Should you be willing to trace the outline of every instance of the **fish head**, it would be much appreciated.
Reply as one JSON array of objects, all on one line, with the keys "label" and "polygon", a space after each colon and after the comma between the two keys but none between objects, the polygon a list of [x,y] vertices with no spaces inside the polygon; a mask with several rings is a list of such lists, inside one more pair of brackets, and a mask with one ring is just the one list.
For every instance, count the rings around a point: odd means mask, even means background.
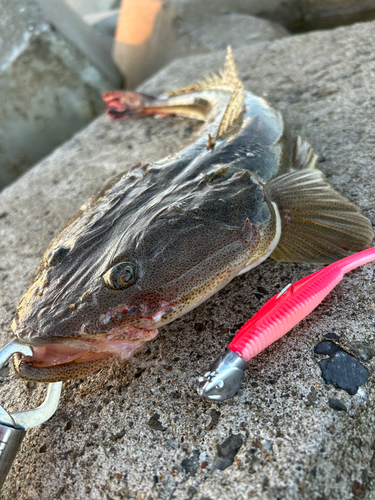
[{"label": "fish head", "polygon": [[264,256],[275,237],[275,216],[273,207],[260,184],[246,171],[221,172],[217,167],[209,173],[177,180],[175,175],[168,177],[168,169],[159,165],[134,168],[128,175],[119,176],[77,213],[51,242],[41,262],[35,279],[19,303],[12,327],[17,338],[33,348],[34,356],[24,358],[19,355],[14,365],[22,378],[51,381],[79,377],[117,358],[126,360],[146,341],[152,339],[161,327],[194,308],[226,284],[250,263]]}]

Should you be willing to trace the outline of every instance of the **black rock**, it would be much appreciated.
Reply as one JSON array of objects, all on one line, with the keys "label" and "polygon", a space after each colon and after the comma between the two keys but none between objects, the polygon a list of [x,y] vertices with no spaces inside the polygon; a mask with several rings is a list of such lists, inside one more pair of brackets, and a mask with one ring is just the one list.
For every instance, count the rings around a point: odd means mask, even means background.
[{"label": "black rock", "polygon": [[340,336],[332,332],[330,332],[324,335],[326,339],[340,340]]},{"label": "black rock", "polygon": [[329,401],[329,406],[333,409],[337,411],[347,411],[346,405],[340,400],[335,398],[330,398]]},{"label": "black rock", "polygon": [[189,457],[184,459],[181,463],[182,468],[185,470],[188,475],[193,476],[195,475],[198,469],[199,465],[199,452],[196,450],[194,450],[192,456]]},{"label": "black rock", "polygon": [[340,347],[333,342],[331,341],[324,340],[320,342],[315,346],[314,351],[317,354],[332,355],[335,353],[339,351],[343,351]]},{"label": "black rock", "polygon": [[166,429],[166,428],[162,426],[161,422],[159,421],[160,415],[156,413],[149,419],[149,420],[147,424],[151,429],[161,431],[165,431]]},{"label": "black rock", "polygon": [[351,395],[354,395],[357,391],[359,386],[363,385],[367,380],[369,376],[368,370],[354,357],[344,351],[341,350],[332,357],[325,359],[320,362],[320,366],[323,378],[326,384],[331,384],[346,391]]},{"label": "black rock", "polygon": [[217,454],[214,460],[213,464],[214,468],[218,469],[223,470],[230,466],[233,462],[238,450],[243,445],[243,440],[240,434],[232,434],[221,444],[217,444]]}]

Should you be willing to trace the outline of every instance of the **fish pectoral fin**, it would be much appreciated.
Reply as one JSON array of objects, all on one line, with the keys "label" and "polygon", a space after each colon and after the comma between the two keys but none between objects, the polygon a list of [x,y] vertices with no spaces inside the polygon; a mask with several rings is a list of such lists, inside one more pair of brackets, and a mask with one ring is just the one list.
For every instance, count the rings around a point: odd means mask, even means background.
[{"label": "fish pectoral fin", "polygon": [[370,222],[353,203],[337,192],[327,180],[321,171],[314,169],[306,169],[285,174],[271,181],[266,187],[268,193],[272,201],[276,203],[280,211],[282,229],[279,244],[270,256],[275,260],[287,262],[319,264],[327,264],[370,246],[374,236],[373,230]]},{"label": "fish pectoral fin", "polygon": [[303,169],[311,169],[315,168],[317,160],[317,156],[314,151],[312,145],[305,139],[298,135],[295,145],[294,155],[292,165],[292,171],[299,171]]}]

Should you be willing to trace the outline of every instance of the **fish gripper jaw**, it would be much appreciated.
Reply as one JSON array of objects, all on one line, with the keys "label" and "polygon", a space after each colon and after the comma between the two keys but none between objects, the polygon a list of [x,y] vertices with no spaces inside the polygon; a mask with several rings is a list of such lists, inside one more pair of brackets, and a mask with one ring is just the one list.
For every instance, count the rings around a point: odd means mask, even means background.
[{"label": "fish gripper jaw", "polygon": [[[59,402],[62,385],[62,381],[48,384],[46,399],[40,406],[34,409],[17,412],[10,414],[0,405],[0,490],[4,482],[22,442],[27,430],[35,427],[43,423],[51,417],[55,412]],[[32,356],[33,352],[30,346],[23,344],[17,340],[14,340],[0,350],[0,369],[4,365],[13,354],[19,353],[25,356]]]},{"label": "fish gripper jaw", "polygon": [[203,377],[199,377],[197,383],[197,390],[198,394],[208,399],[219,401],[224,401],[233,397],[238,391],[244,376],[244,371],[248,365],[243,359],[232,351],[227,349],[224,354],[220,355],[210,366],[208,370]]}]

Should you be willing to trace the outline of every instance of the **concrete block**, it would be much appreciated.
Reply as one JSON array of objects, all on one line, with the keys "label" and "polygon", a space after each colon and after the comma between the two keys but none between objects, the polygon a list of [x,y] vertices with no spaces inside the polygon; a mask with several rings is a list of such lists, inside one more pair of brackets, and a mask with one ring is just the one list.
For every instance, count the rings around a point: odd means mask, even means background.
[{"label": "concrete block", "polygon": [[[375,381],[372,375],[354,396],[324,383],[319,365],[322,355],[314,354],[314,347],[328,334],[349,351],[351,344],[374,343],[374,264],[370,264],[350,273],[316,310],[285,337],[253,359],[239,394],[223,404],[202,400],[195,392],[195,379],[225,347],[239,327],[276,291],[316,270],[317,266],[283,264],[269,260],[235,280],[204,304],[163,329],[153,341],[126,366],[111,366],[85,379],[65,383],[59,408],[50,421],[28,433],[2,492],[3,498],[76,500],[81,499],[200,499],[237,500],[241,498],[307,500],[318,498],[342,499],[370,497],[374,489],[372,468],[374,460],[373,439]],[[374,36],[375,22],[261,43],[234,51],[240,75],[247,89],[261,95],[282,111],[294,131],[310,140],[319,156],[318,166],[340,192],[357,204],[375,225],[374,124],[375,87]],[[10,326],[15,304],[33,279],[37,265],[50,239],[81,204],[102,187],[107,179],[137,163],[155,161],[174,151],[199,130],[199,123],[174,117],[110,123],[103,115],[0,194],[0,241],[1,263],[0,327],[4,344],[11,339]],[[140,87],[143,92],[154,94],[185,85],[222,66],[225,52],[185,58],[170,65]],[[25,384],[5,369],[1,374],[0,397],[10,411],[31,406],[42,399],[43,384]],[[222,449],[234,450],[234,461],[222,471],[213,466]],[[375,369],[375,358],[362,361],[372,374]],[[341,403],[332,405],[333,398]]]},{"label": "concrete block", "polygon": [[[0,57],[0,114],[2,124],[0,130],[0,188],[13,180],[94,118],[103,108],[100,95],[102,91],[113,87],[120,79],[117,72],[117,82],[95,64],[63,36],[34,0],[3,0],[2,5],[2,14],[0,18],[0,39],[2,46]],[[69,13],[64,10],[65,22],[69,21]],[[80,20],[86,29],[90,29]]]},{"label": "concrete block", "polygon": [[204,0],[168,0],[168,5],[175,8],[182,19],[188,24],[204,24],[214,16],[223,13],[234,12],[257,16],[272,20],[281,24],[292,31],[299,30],[326,29],[346,24],[374,19],[375,15],[374,4],[373,0],[306,0],[302,2],[298,0]]},{"label": "concrete block", "polygon": [[175,23],[175,27],[177,43],[177,47],[181,54],[181,56],[223,50],[229,45],[234,49],[250,45],[262,41],[269,41],[288,36],[289,32],[281,25],[267,20],[252,16],[233,12],[215,15],[204,23],[191,24],[186,22],[183,18],[178,17]]},{"label": "concrete block", "polygon": [[83,18],[86,23],[88,24],[98,32],[104,35],[109,37],[113,40],[114,38],[120,9],[113,9],[113,10],[85,15]]},{"label": "concrete block", "polygon": [[76,10],[80,15],[84,16],[90,14],[95,14],[100,12],[104,12],[109,10],[117,8],[120,6],[121,0],[66,0],[68,4]]},{"label": "concrete block", "polygon": [[98,68],[101,72],[113,85],[117,86],[121,85],[122,79],[118,71],[111,58],[111,52],[107,45],[102,43],[102,40],[98,33],[88,27],[81,17],[74,12],[63,0],[36,0],[41,7],[44,14],[50,23],[52,23],[60,33],[90,61]]}]

